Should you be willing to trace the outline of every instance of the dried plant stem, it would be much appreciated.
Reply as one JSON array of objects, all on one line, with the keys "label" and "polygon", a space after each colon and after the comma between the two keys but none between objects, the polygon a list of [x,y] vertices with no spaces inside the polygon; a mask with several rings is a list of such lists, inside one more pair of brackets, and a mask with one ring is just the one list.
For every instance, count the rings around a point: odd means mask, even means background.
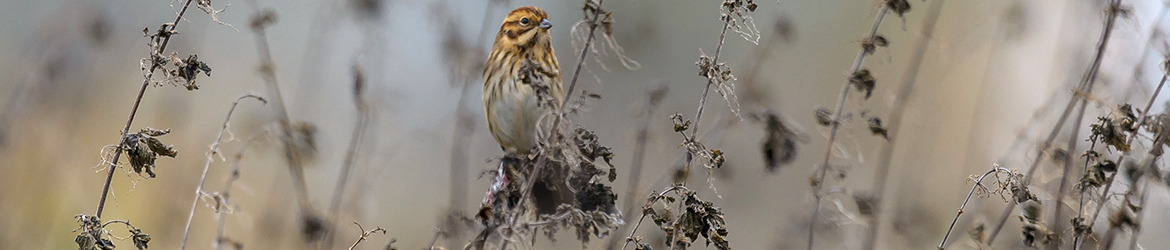
[{"label": "dried plant stem", "polygon": [[[461,83],[462,87],[458,96],[459,100],[457,105],[456,118],[451,145],[450,168],[451,188],[448,209],[455,211],[465,210],[468,186],[466,181],[468,174],[467,153],[471,145],[468,141],[474,133],[475,121],[468,106],[466,94],[470,92],[471,86],[480,86],[473,83],[476,78],[464,78]],[[475,48],[482,54],[485,36],[490,28],[490,19],[492,11],[498,1],[489,1],[484,12],[480,33],[476,38]],[[452,72],[452,76],[460,73]]]},{"label": "dried plant stem", "polygon": [[953,220],[948,230],[939,244],[937,248],[940,250],[944,249],[944,246],[946,242],[954,228],[959,218],[964,211],[965,207],[968,203],[970,199],[978,188],[982,186],[981,182],[982,182],[984,178],[992,174],[995,174],[999,172],[1004,172],[1010,174],[1012,171],[999,167],[997,164],[995,167],[982,175],[978,178],[976,180],[961,206],[959,208],[956,215]]},{"label": "dried plant stem", "polygon": [[[646,216],[644,212],[636,224],[631,230],[630,234],[626,238],[625,243],[621,249],[624,250],[633,239],[633,237],[637,230]],[[670,192],[674,191],[689,190],[686,186],[680,185],[675,185],[663,191],[658,193],[656,197],[660,197]],[[645,206],[649,206],[653,204],[648,204]],[[669,241],[670,242],[674,242],[673,240]]]},{"label": "dried plant stem", "polygon": [[[1101,212],[1107,202],[1106,196],[1107,197],[1111,189],[1116,172],[1112,172],[1106,179],[1106,184],[1103,188],[1101,199],[1097,204],[1092,217],[1088,222],[1088,227],[1092,228]],[[1152,105],[1170,77],[1170,72],[1168,72],[1163,74],[1163,76],[1152,95],[1147,102],[1144,109],[1140,110],[1138,117],[1140,117],[1136,124],[1143,124],[1147,118]],[[1074,249],[1080,249],[1080,238],[1078,234],[1074,239]],[[1135,130],[1127,139],[1127,144],[1131,143],[1137,137],[1137,133]],[[1125,158],[1126,154],[1121,154],[1117,159],[1116,163],[1121,163]]]},{"label": "dried plant stem", "polygon": [[927,15],[923,21],[922,31],[914,46],[914,51],[908,67],[903,76],[903,81],[898,90],[888,121],[888,139],[881,149],[874,178],[874,189],[872,196],[875,203],[872,207],[875,209],[870,217],[868,232],[863,246],[863,250],[873,250],[876,246],[877,235],[881,224],[881,214],[884,194],[894,148],[905,111],[906,105],[913,91],[918,73],[932,36],[942,6],[945,0],[937,0],[932,2]]},{"label": "dried plant stem", "polygon": [[[1135,250],[1137,246],[1137,241],[1141,231],[1142,220],[1147,209],[1142,209],[1137,212],[1135,220],[1135,224],[1131,230],[1131,236],[1130,241],[1129,250]],[[1149,190],[1148,190],[1150,182],[1147,181],[1142,183],[1141,189],[1136,189],[1140,192],[1135,192],[1135,194],[1140,193],[1141,197],[1139,200],[1139,206],[1146,207],[1149,196]]]},{"label": "dried plant stem", "polygon": [[[350,142],[338,177],[330,204],[331,221],[337,221],[340,215],[340,207],[344,197],[345,188],[351,175],[358,148],[370,122],[371,115],[369,111],[369,106],[364,99],[364,95],[358,89],[355,93],[355,107],[358,117],[353,129]],[[355,86],[366,84],[363,73],[355,64],[354,68]],[[323,249],[329,248],[333,242],[333,236],[327,235],[321,245]],[[356,88],[365,88],[363,86]]]},{"label": "dried plant stem", "polygon": [[[1087,103],[1087,98],[1081,98],[1078,114],[1074,121],[1066,148],[1068,153],[1064,154],[1063,166],[1059,188],[1057,191],[1057,196],[1054,198],[1057,202],[1054,208],[1053,217],[1049,222],[1054,229],[1054,232],[1063,232],[1061,225],[1062,217],[1061,219],[1065,191],[1068,187],[1068,182],[1069,176],[1072,171],[1072,167],[1074,158],[1073,156],[1074,152],[1080,152],[1076,149],[1077,143],[1080,140],[1078,136],[1084,116]],[[1048,245],[1048,249],[1053,250],[1058,250],[1061,244],[1060,238],[1063,233],[1057,233],[1054,239]]]},{"label": "dried plant stem", "polygon": [[[1038,150],[1038,154],[1027,172],[1023,180],[1025,185],[1030,182],[1032,176],[1055,139],[1078,100],[1082,100],[1092,92],[1098,70],[1115,23],[1118,15],[1120,11],[1116,10],[1109,12],[1104,29],[1099,39],[1096,49],[1096,55],[1085,75],[1081,80],[1080,86],[1077,92],[1073,94],[1061,116],[1056,122],[1048,137]],[[998,235],[1010,214],[1014,209],[1016,204],[1012,204],[1005,207],[1004,211],[1000,215],[997,223],[993,228],[986,243],[989,246],[993,244]],[[1110,6],[1119,7],[1119,0],[1113,0]]]},{"label": "dried plant stem", "polygon": [[240,101],[247,98],[253,98],[259,101],[266,103],[264,99],[258,95],[253,93],[249,93],[239,97],[233,102],[219,131],[215,139],[209,148],[207,155],[207,159],[204,166],[198,186],[196,187],[194,197],[190,207],[184,230],[183,237],[180,246],[180,250],[185,249],[188,238],[193,217],[199,200],[204,194],[203,188],[210,165],[214,162],[215,156],[219,154],[218,149],[220,142],[222,142],[224,132],[228,129],[231,116],[234,112]]},{"label": "dried plant stem", "polygon": [[[1078,201],[1077,216],[1083,219],[1084,213],[1085,200],[1084,197],[1087,190],[1082,189],[1079,193]],[[1080,249],[1079,244],[1081,238],[1081,234],[1074,231],[1073,249],[1076,250]],[[1089,170],[1089,166],[1092,160],[1086,155],[1086,159],[1084,165],[1082,169],[1082,175],[1086,174]],[[1091,140],[1089,151],[1095,150],[1096,140]]]},{"label": "dried plant stem", "polygon": [[[1154,45],[1166,37],[1161,35],[1162,25],[1159,23],[1155,23],[1149,27],[1147,34],[1148,39],[1142,47],[1141,55],[1135,66],[1132,74],[1133,84],[1136,86],[1140,83],[1144,72],[1141,66],[1145,62],[1149,55],[1156,55],[1159,53],[1149,53],[1154,49]],[[1141,90],[1145,90],[1144,87],[1131,87],[1126,89],[1121,100],[1129,100],[1133,94]],[[1160,20],[1165,17],[1168,12],[1170,12],[1170,5],[1164,4],[1157,14],[1153,16],[1157,17]]]},{"label": "dried plant stem", "polygon": [[[136,97],[125,126],[121,132],[118,143],[120,145],[123,138],[127,136],[145,91],[150,84],[154,71],[158,68],[159,64],[152,64],[151,68],[147,72],[143,83]],[[115,170],[117,167],[122,150],[121,146],[114,148],[114,156],[107,171],[107,177],[104,183],[102,192],[100,198],[95,217],[101,218],[106,200]],[[187,0],[180,11],[177,15],[175,21],[167,27],[167,33],[171,32],[175,30],[189,6],[192,0]],[[164,51],[168,44],[171,36],[165,36],[159,46],[158,53]]]},{"label": "dried plant stem", "polygon": [[[308,195],[305,180],[303,163],[301,157],[294,144],[292,136],[292,125],[280,91],[278,82],[275,73],[275,65],[270,52],[268,41],[265,31],[265,23],[254,20],[253,32],[257,49],[261,62],[260,73],[266,84],[267,96],[275,103],[274,108],[280,129],[279,138],[283,142],[285,156],[292,178],[299,207],[302,213],[306,213],[312,209]],[[263,15],[257,10],[257,15]],[[258,8],[254,0],[253,5]]]},{"label": "dried plant stem", "polygon": [[360,236],[348,249],[349,250],[353,250],[358,244],[367,239],[370,235],[375,233],[380,232],[384,234],[386,233],[386,230],[379,227],[376,228],[371,230],[366,231],[361,225],[356,222],[354,222],[355,226],[356,224],[362,232]]},{"label": "dried plant stem", "polygon": [[[598,21],[602,12],[600,9],[604,0],[596,0],[596,6],[598,9],[594,14],[589,21],[589,29],[586,42],[579,56],[577,65],[571,78],[569,86],[564,93],[564,97],[561,104],[563,108],[567,102],[571,97],[583,66],[594,39],[594,35],[599,25]],[[592,2],[594,0],[585,0],[588,2]],[[558,122],[554,122],[555,125]],[[559,121],[558,117],[557,121]]]},{"label": "dried plant stem", "polygon": [[[1117,233],[1122,229],[1123,222],[1111,220],[1109,229],[1104,236],[1103,243],[1099,248],[1102,249],[1111,249]],[[1146,176],[1143,174],[1134,179],[1131,185],[1135,185],[1131,193],[1125,195],[1121,203],[1123,207],[1130,204],[1130,200],[1134,195],[1139,195],[1144,189],[1138,189],[1136,185],[1142,183],[1142,179]],[[1153,168],[1159,157],[1151,155],[1144,159],[1139,168]],[[1135,236],[1140,225],[1140,218],[1132,224]],[[1144,206],[1144,201],[1146,197],[1143,194],[1142,202],[1140,206]],[[1119,208],[1123,210],[1127,208]],[[1137,239],[1130,239],[1135,241]],[[1134,247],[1132,244],[1130,248]],[[1140,217],[1140,211],[1138,215]]]},{"label": "dried plant stem", "polygon": [[[708,78],[708,81],[703,92],[702,93],[696,115],[695,122],[688,141],[694,141],[696,134],[701,123],[701,119],[704,109],[706,100],[711,87],[715,82],[714,78]],[[720,35],[719,42],[714,55],[711,61],[711,65],[718,65],[718,60],[723,46],[725,42],[726,31],[731,27],[731,23],[726,19]],[[688,151],[687,157],[688,163],[688,166],[692,156]]]},{"label": "dried plant stem", "polygon": [[[814,245],[815,235],[815,226],[818,220],[822,198],[820,192],[821,187],[828,169],[833,147],[840,125],[839,120],[846,104],[850,88],[852,84],[850,82],[846,82],[841,91],[835,111],[832,116],[830,128],[830,133],[822,163],[816,168],[815,179],[813,182],[813,191],[815,199],[814,205],[812,209],[807,239],[807,249],[812,250]],[[887,5],[883,4],[875,21],[866,39],[873,40],[881,23],[889,10]],[[859,71],[867,54],[866,50],[862,47],[859,51],[850,71],[850,76]]]},{"label": "dried plant stem", "polygon": [[423,248],[426,250],[434,250],[436,249],[435,245],[440,236],[444,236],[447,234],[443,231],[441,231],[437,230],[431,240],[430,243],[427,248]]},{"label": "dried plant stem", "polygon": [[[640,177],[644,162],[645,156],[645,148],[649,138],[649,126],[654,117],[655,111],[658,106],[653,97],[651,97],[643,114],[645,116],[637,132],[635,145],[632,157],[632,161],[630,167],[629,183],[623,204],[628,207],[623,214],[632,214],[635,208],[634,204],[639,188]],[[605,249],[613,249],[619,240],[617,237],[612,237],[607,243]],[[624,225],[615,231],[624,231],[625,225]],[[661,88],[665,91],[665,85]]]},{"label": "dried plant stem", "polygon": [[631,231],[629,235],[625,238],[625,242],[620,250],[624,250],[633,239],[634,235],[644,219],[647,216],[644,212],[643,214],[638,221],[634,226]]},{"label": "dried plant stem", "polygon": [[240,243],[229,240],[225,237],[226,213],[224,209],[228,207],[228,203],[230,202],[231,192],[235,182],[240,178],[240,163],[246,151],[249,147],[261,135],[252,137],[246,140],[244,140],[239,150],[233,158],[234,162],[229,174],[229,177],[225,183],[225,186],[219,195],[219,200],[215,208],[217,225],[217,235],[213,245],[216,250],[221,250],[224,242],[232,242],[236,245],[236,249],[240,249]]}]

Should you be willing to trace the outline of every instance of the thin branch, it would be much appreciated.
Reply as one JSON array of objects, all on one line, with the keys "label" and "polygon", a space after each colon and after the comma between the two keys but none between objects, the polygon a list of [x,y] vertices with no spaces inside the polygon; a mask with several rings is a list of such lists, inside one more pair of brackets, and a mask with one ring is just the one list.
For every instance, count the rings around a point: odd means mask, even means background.
[{"label": "thin branch", "polygon": [[[467,142],[475,132],[475,119],[471,118],[470,108],[468,107],[466,94],[470,92],[471,86],[479,86],[472,81],[479,78],[469,77],[451,77],[452,81],[462,80],[455,114],[456,118],[452,139],[450,161],[450,179],[451,188],[448,209],[458,211],[466,208],[467,188],[466,180],[468,175],[467,153],[471,145]],[[489,25],[492,11],[499,1],[489,1],[485,8],[481,28],[474,45],[477,54],[485,54],[483,46],[488,32],[491,26]],[[463,72],[452,72],[451,76],[460,75]]]},{"label": "thin branch", "polygon": [[[655,116],[655,112],[662,98],[668,90],[667,85],[662,85],[648,92],[648,102],[642,114],[644,117],[637,132],[635,145],[632,156],[632,161],[630,167],[629,184],[627,187],[626,197],[623,204],[628,207],[623,214],[633,214],[633,205],[639,189],[639,182],[645,158],[645,153],[646,145],[649,140],[649,126]],[[605,249],[613,249],[620,238],[612,237],[607,243]],[[616,231],[624,231],[625,225],[624,225]]]},{"label": "thin branch", "polygon": [[[1098,70],[1115,23],[1120,11],[1115,8],[1120,6],[1120,0],[1114,0],[1111,4],[1113,11],[1109,11],[1105,26],[1099,39],[1096,49],[1096,55],[1093,61],[1083,77],[1077,92],[1073,94],[1060,117],[1056,122],[1048,137],[1038,150],[1038,154],[1024,177],[1024,182],[1028,183],[1042,160],[1055,139],[1078,100],[1083,99],[1092,92]],[[1010,214],[1015,207],[1015,203],[1006,207],[1000,215],[997,223],[993,228],[986,244],[991,246],[994,242]]]},{"label": "thin branch", "polygon": [[[1077,117],[1073,120],[1073,124],[1068,142],[1066,148],[1066,153],[1064,155],[1063,166],[1060,184],[1055,199],[1057,203],[1054,209],[1053,217],[1050,221],[1054,232],[1064,232],[1061,228],[1062,214],[1064,203],[1064,198],[1065,191],[1068,187],[1068,179],[1069,175],[1072,170],[1074,152],[1080,152],[1076,149],[1077,143],[1080,139],[1078,136],[1085,113],[1088,99],[1082,96]],[[1057,233],[1054,240],[1050,241],[1047,247],[1051,250],[1058,250],[1061,244],[1060,238],[1062,233]]]},{"label": "thin branch", "polygon": [[1001,172],[1004,172],[1010,175],[1011,171],[1007,169],[999,167],[1000,166],[996,165],[990,170],[975,180],[975,182],[972,187],[961,206],[959,208],[956,215],[951,223],[949,228],[944,237],[937,247],[939,250],[943,250],[946,242],[954,228],[959,218],[964,211],[965,207],[968,203],[973,194],[975,193],[976,189],[982,186],[981,182],[982,182],[984,178],[992,174],[997,174]]},{"label": "thin branch", "polygon": [[[1129,217],[1128,212],[1125,207],[1131,204],[1130,198],[1142,192],[1143,189],[1138,189],[1137,185],[1141,182],[1147,174],[1141,174],[1131,181],[1134,189],[1126,193],[1121,203],[1122,208],[1117,211],[1120,215],[1110,218],[1110,227],[1104,236],[1103,243],[1100,247],[1102,249],[1111,249],[1117,233],[1122,230],[1122,226],[1129,225],[1135,234],[1140,227],[1140,220],[1132,221],[1136,218],[1120,218],[1123,217]],[[1138,168],[1153,168],[1158,159],[1157,155],[1150,155],[1144,159]],[[1136,236],[1130,240],[1136,242]],[[1149,171],[1147,170],[1134,170],[1137,171]],[[1140,199],[1145,199],[1144,195]],[[1131,249],[1135,246],[1131,245]],[[1143,201],[1142,206],[1145,206]]]},{"label": "thin branch", "polygon": [[292,125],[280,91],[275,72],[275,64],[272,58],[267,37],[265,31],[266,26],[275,21],[275,14],[271,12],[260,11],[257,3],[253,0],[251,3],[256,12],[252,18],[252,30],[255,37],[255,41],[261,64],[260,69],[261,76],[265,82],[267,95],[276,105],[273,106],[280,129],[279,138],[283,142],[285,158],[289,166],[299,207],[304,214],[312,210],[312,206],[309,201],[305,180],[303,163],[301,157],[292,140]]},{"label": "thin branch", "polygon": [[445,231],[437,230],[436,231],[430,242],[430,243],[427,248],[424,249],[427,250],[436,250],[435,245],[440,237],[446,235]]},{"label": "thin branch", "polygon": [[[1135,220],[1136,224],[1131,229],[1131,237],[1130,241],[1129,250],[1135,250],[1137,246],[1137,241],[1141,231],[1141,227],[1143,218],[1146,213],[1147,209],[1140,209],[1137,213]],[[1150,193],[1149,187],[1150,181],[1142,182],[1142,187],[1138,189],[1141,196],[1139,200],[1139,206],[1143,206],[1143,208],[1146,208],[1147,203]]]},{"label": "thin branch", "polygon": [[875,174],[873,197],[875,204],[873,205],[874,211],[870,217],[869,229],[863,246],[863,250],[873,250],[876,246],[877,235],[880,227],[883,199],[894,149],[908,101],[913,91],[919,70],[932,37],[944,0],[932,1],[930,8],[923,22],[922,33],[915,43],[913,54],[908,67],[903,76],[903,82],[900,86],[888,120],[888,134],[886,143],[882,146]]},{"label": "thin branch", "polygon": [[362,232],[360,236],[348,249],[349,250],[353,250],[357,245],[363,241],[372,234],[379,232],[386,234],[387,232],[385,229],[378,227],[374,229],[366,231],[359,223],[355,222],[352,222],[356,225],[357,225]]},{"label": "thin branch", "polygon": [[621,249],[622,250],[624,250],[633,239],[634,235],[644,219],[647,216],[644,212],[643,214],[635,225],[632,229],[630,233],[625,239],[624,243]]},{"label": "thin branch", "polygon": [[[159,64],[152,64],[151,68],[147,72],[143,83],[137,95],[126,123],[120,135],[118,145],[127,136],[145,91],[150,84],[153,73],[159,66]],[[107,172],[107,177],[104,184],[95,216],[99,218],[102,216],[106,199],[108,195],[114,172],[117,167],[120,155],[122,151],[122,147],[116,147],[114,153],[114,158],[110,162],[110,166]],[[167,26],[167,32],[169,33],[174,31],[188,8],[192,0],[187,0],[178,14],[174,22]],[[161,55],[169,43],[171,36],[165,36],[159,46],[158,51]]]},{"label": "thin branch", "polygon": [[233,102],[219,131],[216,138],[210,146],[207,155],[207,159],[204,166],[199,183],[195,190],[195,194],[189,210],[189,212],[184,229],[183,238],[180,245],[180,250],[185,249],[188,238],[193,217],[199,200],[204,194],[203,188],[210,165],[214,162],[215,156],[220,154],[218,151],[219,145],[222,141],[224,132],[228,130],[230,119],[240,101],[247,98],[253,98],[265,104],[268,102],[256,93],[250,93],[239,97]]},{"label": "thin branch", "polygon": [[[589,51],[594,39],[594,34],[599,24],[600,16],[602,12],[600,9],[604,0],[597,0],[596,4],[597,10],[589,21],[589,29],[586,42],[579,56],[577,65],[571,78],[569,86],[564,94],[566,98],[562,98],[561,107],[564,107],[572,94],[580,74],[580,72],[583,67]],[[592,2],[594,0],[587,0],[588,2]]]},{"label": "thin branch", "polygon": [[[812,250],[814,245],[815,233],[814,228],[818,220],[822,198],[819,191],[828,170],[833,147],[840,125],[840,119],[845,106],[852,82],[847,82],[843,87],[839,97],[835,112],[831,117],[830,134],[827,143],[827,147],[823,159],[822,164],[817,167],[816,179],[813,182],[813,189],[815,200],[809,226],[807,241],[807,249]],[[866,39],[872,41],[877,35],[877,31],[884,18],[889,11],[888,5],[883,4],[875,21]],[[866,48],[862,47],[859,51],[850,71],[850,76],[856,74],[860,69],[867,54]]]},{"label": "thin branch", "polygon": [[[630,234],[626,238],[626,240],[621,250],[625,250],[625,249],[632,240],[634,235],[640,226],[642,221],[648,215],[644,213],[640,218],[636,224],[631,230]],[[680,185],[674,185],[669,188],[658,193],[655,197],[659,197],[663,196],[672,191],[678,192],[686,190],[690,190],[686,186]],[[648,203],[646,206],[652,205],[652,203]],[[672,240],[667,242],[674,242]]]},{"label": "thin branch", "polygon": [[[342,164],[341,168],[330,203],[331,221],[337,221],[340,215],[340,208],[341,204],[344,199],[344,192],[352,171],[358,148],[367,129],[371,116],[369,112],[369,106],[364,97],[363,91],[366,87],[366,77],[364,72],[359,65],[355,63],[352,67],[352,74],[354,78],[353,92],[354,96],[355,108],[358,116],[353,129],[349,146]],[[326,240],[322,241],[322,248],[329,248],[333,242],[333,236],[326,236]]]},{"label": "thin branch", "polygon": [[[1082,187],[1082,190],[1079,192],[1077,218],[1081,218],[1083,223],[1085,200],[1084,198],[1085,194],[1088,190]],[[1078,231],[1074,231],[1073,250],[1079,250],[1079,244],[1082,234]],[[1089,165],[1091,161],[1095,159],[1095,157],[1091,158],[1090,156],[1086,155],[1082,171],[1082,175],[1087,174],[1089,170]],[[1088,151],[1093,151],[1097,142],[1096,140],[1092,140]],[[1074,225],[1075,227],[1079,225]]]},{"label": "thin branch", "polygon": [[214,210],[216,214],[217,228],[217,234],[213,245],[215,250],[221,250],[224,242],[232,242],[236,249],[242,249],[242,243],[233,241],[225,237],[226,213],[230,202],[231,192],[235,182],[240,178],[240,164],[246,151],[253,142],[260,137],[267,134],[259,134],[244,140],[239,150],[233,158],[234,162],[230,171],[228,178],[222,191],[216,196],[217,202]]},{"label": "thin branch", "polygon": [[[708,94],[714,82],[714,78],[708,78],[708,81],[704,90],[701,96],[699,106],[696,113],[695,122],[690,136],[688,140],[693,140],[698,130]],[[716,51],[710,65],[717,65],[718,59],[725,41],[726,31],[730,28],[731,24],[729,20],[725,22],[721,32],[718,45]],[[688,165],[689,163],[690,153],[688,155]]]}]

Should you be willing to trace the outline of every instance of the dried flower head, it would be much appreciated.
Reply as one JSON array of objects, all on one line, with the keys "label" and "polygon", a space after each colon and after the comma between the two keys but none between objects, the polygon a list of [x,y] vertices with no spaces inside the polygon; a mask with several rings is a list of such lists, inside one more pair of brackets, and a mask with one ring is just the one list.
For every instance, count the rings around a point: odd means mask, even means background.
[{"label": "dried flower head", "polygon": [[853,73],[849,78],[849,82],[854,86],[857,91],[861,91],[865,93],[865,99],[869,99],[871,96],[876,84],[876,79],[873,77],[868,69],[862,69]]},{"label": "dried flower head", "polygon": [[691,124],[691,120],[685,120],[684,122],[683,116],[679,113],[677,113],[669,117],[672,119],[674,123],[673,130],[676,132],[682,133],[684,131],[690,128]]},{"label": "dried flower head", "polygon": [[165,135],[169,133],[170,129],[158,130],[150,128],[143,128],[140,132],[129,134],[124,138],[120,146],[126,154],[135,173],[141,173],[145,172],[150,179],[156,177],[154,171],[155,161],[159,155],[174,158],[177,154],[173,147],[162,143],[157,137]]},{"label": "dried flower head", "polygon": [[1112,115],[1103,116],[1098,118],[1098,123],[1090,125],[1091,131],[1090,140],[1110,146],[1119,151],[1128,152],[1130,148],[1127,138],[1127,133],[1134,133],[1137,129],[1136,123],[1138,119],[1129,104],[1125,104],[1118,107],[1119,112],[1116,112]]},{"label": "dried flower head", "polygon": [[875,52],[877,47],[886,47],[890,44],[887,39],[880,35],[874,35],[876,36],[866,38],[861,41],[861,46],[865,54],[871,55]]}]

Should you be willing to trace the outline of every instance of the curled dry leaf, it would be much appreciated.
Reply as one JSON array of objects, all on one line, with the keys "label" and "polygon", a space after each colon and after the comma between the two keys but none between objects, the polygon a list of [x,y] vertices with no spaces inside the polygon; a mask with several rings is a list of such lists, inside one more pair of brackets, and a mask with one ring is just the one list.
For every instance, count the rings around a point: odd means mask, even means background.
[{"label": "curled dry leaf", "polygon": [[157,137],[165,135],[169,133],[170,129],[158,130],[150,128],[144,128],[140,132],[129,134],[124,138],[120,146],[126,154],[135,173],[141,174],[145,172],[149,178],[157,177],[153,171],[155,167],[155,161],[159,155],[174,158],[177,154],[173,147],[162,143]]}]

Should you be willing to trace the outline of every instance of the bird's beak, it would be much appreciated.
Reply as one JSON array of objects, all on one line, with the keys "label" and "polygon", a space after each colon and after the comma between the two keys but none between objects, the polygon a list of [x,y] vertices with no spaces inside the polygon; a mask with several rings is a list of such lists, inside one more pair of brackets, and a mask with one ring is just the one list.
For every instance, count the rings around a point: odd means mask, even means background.
[{"label": "bird's beak", "polygon": [[547,19],[542,19],[542,20],[538,26],[539,27],[543,29],[549,29],[553,26],[551,22]]}]

